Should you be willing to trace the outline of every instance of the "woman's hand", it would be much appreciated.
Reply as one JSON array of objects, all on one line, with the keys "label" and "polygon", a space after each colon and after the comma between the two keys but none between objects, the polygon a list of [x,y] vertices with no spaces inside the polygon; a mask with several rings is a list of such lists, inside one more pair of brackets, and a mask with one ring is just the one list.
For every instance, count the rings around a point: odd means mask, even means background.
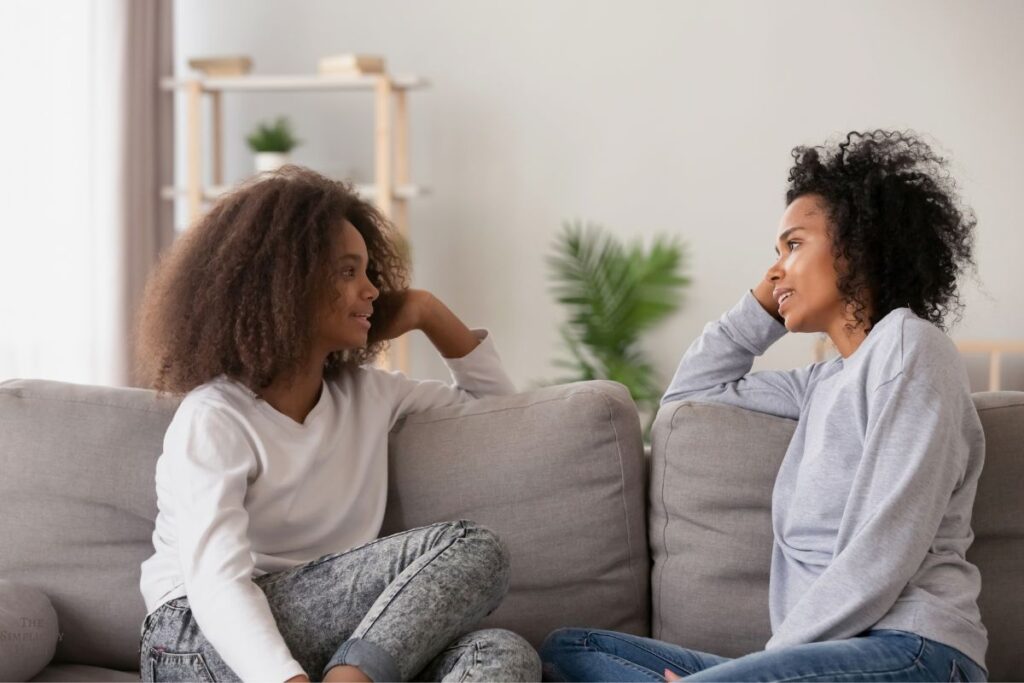
[{"label": "woman's hand", "polygon": [[666,681],[675,681],[682,680],[682,677],[677,675],[669,669],[665,669],[664,674]]},{"label": "woman's hand", "polygon": [[[459,318],[438,299],[426,290],[409,289],[404,291],[384,294],[374,302],[374,313],[371,319],[370,342],[393,339],[415,329],[422,330],[444,358],[460,358],[468,354],[479,344],[479,340]],[[378,320],[385,321],[380,323],[378,328]]]},{"label": "woman's hand", "polygon": [[778,304],[774,297],[774,284],[765,277],[752,291],[752,293],[764,309],[780,322],[784,324],[784,319],[780,316]]},{"label": "woman's hand", "polygon": [[371,325],[370,342],[394,339],[416,329],[422,329],[423,320],[427,317],[436,300],[427,290],[408,289],[398,292],[390,292],[382,295],[374,304],[374,312],[370,319]]},{"label": "woman's hand", "polygon": [[292,677],[293,678],[287,679],[286,683],[310,683],[310,680],[308,676],[304,674],[300,674]]},{"label": "woman's hand", "polygon": [[425,290],[408,290],[384,294],[374,302],[374,313],[370,320],[370,343],[394,338],[415,330],[421,330],[444,358],[460,358],[474,349],[480,342],[459,318],[435,296]]}]

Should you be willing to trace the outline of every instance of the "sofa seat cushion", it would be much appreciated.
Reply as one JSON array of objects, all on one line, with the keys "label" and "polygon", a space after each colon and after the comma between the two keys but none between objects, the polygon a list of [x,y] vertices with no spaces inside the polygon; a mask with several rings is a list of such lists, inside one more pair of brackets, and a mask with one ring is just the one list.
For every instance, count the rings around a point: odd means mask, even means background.
[{"label": "sofa seat cushion", "polygon": [[31,679],[32,683],[43,682],[108,682],[133,681],[137,683],[140,679],[140,674],[138,670],[128,671],[78,664],[54,664],[47,667],[35,677]]}]

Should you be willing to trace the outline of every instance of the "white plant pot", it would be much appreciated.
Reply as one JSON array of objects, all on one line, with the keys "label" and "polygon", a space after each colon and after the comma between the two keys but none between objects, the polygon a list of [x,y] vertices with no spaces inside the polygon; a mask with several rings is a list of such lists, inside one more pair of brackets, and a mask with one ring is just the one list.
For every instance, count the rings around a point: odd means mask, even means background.
[{"label": "white plant pot", "polygon": [[280,152],[257,152],[255,155],[255,168],[257,173],[276,170],[289,162],[289,154]]}]

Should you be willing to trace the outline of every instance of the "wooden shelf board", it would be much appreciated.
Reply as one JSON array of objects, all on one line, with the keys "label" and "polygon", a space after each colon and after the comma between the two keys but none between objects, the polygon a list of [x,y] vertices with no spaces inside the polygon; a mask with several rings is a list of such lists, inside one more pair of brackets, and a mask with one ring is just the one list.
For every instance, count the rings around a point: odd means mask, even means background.
[{"label": "wooden shelf board", "polygon": [[[425,187],[416,185],[404,185],[395,187],[392,198],[403,200],[413,199],[429,193],[429,189]],[[161,189],[161,199],[170,200],[187,197],[187,189],[166,186]],[[203,189],[203,199],[208,200],[213,200],[230,190],[232,186],[208,186]],[[356,191],[365,198],[371,199],[376,196],[376,187],[372,184],[356,184]]]},{"label": "wooden shelf board", "polygon": [[[203,91],[300,91],[337,90],[373,90],[379,77],[372,75],[350,76],[318,75],[285,75],[247,76],[231,77],[165,78],[161,80],[160,89],[170,91],[186,88],[189,83],[198,81]],[[397,90],[408,90],[427,86],[428,82],[423,78],[412,75],[391,75],[392,87]]]}]

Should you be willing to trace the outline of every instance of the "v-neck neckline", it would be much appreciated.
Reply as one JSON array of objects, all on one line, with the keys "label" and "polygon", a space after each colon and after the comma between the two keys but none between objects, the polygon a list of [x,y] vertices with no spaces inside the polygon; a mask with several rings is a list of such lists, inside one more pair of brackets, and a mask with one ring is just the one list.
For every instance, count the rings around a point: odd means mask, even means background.
[{"label": "v-neck neckline", "polygon": [[329,401],[327,381],[322,378],[319,399],[301,423],[276,409],[264,399],[250,390],[252,396],[258,407],[275,421],[292,429],[303,430],[308,428],[317,415],[324,410],[324,406]]}]

